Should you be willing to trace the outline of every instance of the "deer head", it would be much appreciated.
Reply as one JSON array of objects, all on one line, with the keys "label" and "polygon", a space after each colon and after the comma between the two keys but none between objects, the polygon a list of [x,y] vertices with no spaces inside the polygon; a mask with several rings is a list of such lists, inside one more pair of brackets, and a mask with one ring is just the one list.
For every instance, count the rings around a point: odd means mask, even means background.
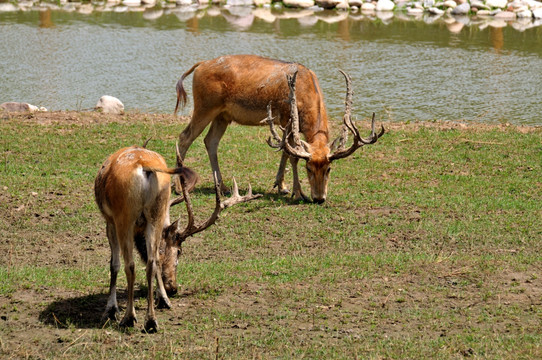
[{"label": "deer head", "polygon": [[[236,204],[253,200],[262,196],[261,194],[253,194],[250,184],[246,195],[240,197],[238,186],[234,178],[233,183],[232,196],[224,201],[221,200],[219,184],[216,173],[214,173],[215,199],[215,207],[213,213],[203,222],[196,224],[195,218],[191,201],[189,194],[190,185],[187,185],[185,177],[181,174],[180,179],[182,195],[170,201],[169,205],[170,207],[183,202],[185,203],[188,217],[186,226],[183,230],[179,218],[172,223],[163,230],[164,247],[164,251],[169,251],[169,256],[166,256],[162,264],[162,271],[164,286],[168,294],[177,292],[176,270],[179,256],[181,255],[181,244],[189,237],[204,230],[214,224],[223,210]],[[182,161],[180,163],[182,167]]]},{"label": "deer head", "polygon": [[[286,75],[289,88],[290,118],[285,128],[279,127],[282,131],[282,137],[280,137],[274,127],[271,104],[267,106],[268,116],[261,122],[266,122],[270,125],[271,136],[267,141],[269,146],[285,152],[292,157],[306,160],[306,168],[311,190],[311,196],[314,202],[321,203],[325,201],[327,194],[327,188],[332,161],[349,156],[362,146],[375,143],[385,132],[383,125],[378,135],[375,131],[375,116],[373,112],[371,136],[367,139],[362,138],[357,128],[351,118],[352,98],[353,94],[350,75],[340,70],[346,80],[346,88],[345,113],[343,119],[343,124],[340,136],[329,144],[310,144],[299,138],[299,118],[295,92],[295,85],[297,74],[297,70],[291,75]],[[349,148],[345,148],[349,131],[353,134],[354,139],[352,144]]]}]

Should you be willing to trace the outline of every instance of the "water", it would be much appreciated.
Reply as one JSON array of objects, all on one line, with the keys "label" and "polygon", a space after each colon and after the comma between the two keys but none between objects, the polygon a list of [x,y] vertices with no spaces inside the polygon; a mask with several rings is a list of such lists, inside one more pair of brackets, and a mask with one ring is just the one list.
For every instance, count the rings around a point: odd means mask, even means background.
[{"label": "water", "polygon": [[[157,12],[94,12],[88,15],[56,10],[0,13],[0,101],[24,101],[53,110],[76,110],[93,108],[100,97],[105,94],[117,97],[125,104],[126,109],[147,112],[172,112],[176,101],[175,85],[180,75],[198,61],[226,54],[252,53],[302,63],[315,71],[319,78],[331,117],[339,119],[342,115],[345,86],[339,67],[352,75],[354,90],[354,105],[359,119],[376,112],[381,119],[395,121],[432,120],[462,120],[492,123],[507,122],[518,124],[541,125],[540,107],[542,96],[542,27],[518,31],[510,26],[503,28],[471,23],[458,32],[450,20],[439,19],[431,23],[397,18],[390,21],[344,14],[339,22],[332,22],[336,12],[322,12],[296,19],[302,12],[279,12],[257,9],[265,15],[280,16],[268,19],[248,8],[214,9],[206,11],[161,10]],[[191,76],[185,84],[190,90]],[[184,114],[190,111],[190,103]]]}]

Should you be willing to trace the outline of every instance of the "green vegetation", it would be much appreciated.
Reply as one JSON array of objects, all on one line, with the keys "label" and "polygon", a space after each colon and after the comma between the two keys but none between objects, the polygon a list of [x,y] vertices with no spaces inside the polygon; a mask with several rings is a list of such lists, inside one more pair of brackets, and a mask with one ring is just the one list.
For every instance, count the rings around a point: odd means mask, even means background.
[{"label": "green vegetation", "polygon": [[[103,222],[93,201],[93,181],[103,159],[118,148],[141,143],[152,136],[148,148],[161,153],[172,166],[176,137],[185,125],[171,116],[134,114],[117,117],[93,113],[55,113],[3,118],[0,124],[0,358],[146,358],[169,359],[231,358],[338,359],[368,358],[451,359],[466,357],[494,359],[542,358],[542,291],[540,243],[542,236],[542,129],[441,123],[385,124],[388,131],[379,142],[333,164],[328,200],[324,205],[291,202],[289,197],[278,196],[272,187],[280,156],[266,145],[267,128],[229,127],[220,146],[221,171],[229,184],[234,176],[242,190],[251,183],[254,191],[265,195],[261,199],[226,210],[216,225],[185,242],[178,270],[180,293],[172,299],[172,310],[158,310],[159,334],[141,334],[146,302],[143,264],[137,263],[137,311],[139,322],[133,330],[123,331],[115,324],[101,322],[109,284],[109,251]],[[207,156],[201,137],[192,145],[185,163],[200,173],[201,181],[193,196],[197,216],[204,218],[212,211],[214,194]],[[125,307],[125,275],[119,274],[119,303]],[[309,193],[305,172],[301,168],[304,191]],[[172,211],[174,217],[185,212],[180,205]],[[291,186],[291,171],[286,174]]]}]

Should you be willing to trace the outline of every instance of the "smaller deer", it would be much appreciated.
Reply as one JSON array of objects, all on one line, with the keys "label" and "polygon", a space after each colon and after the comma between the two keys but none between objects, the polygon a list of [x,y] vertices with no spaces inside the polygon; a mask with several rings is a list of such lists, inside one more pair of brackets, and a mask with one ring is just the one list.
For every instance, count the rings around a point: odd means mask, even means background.
[{"label": "smaller deer", "polygon": [[[215,173],[216,205],[214,211],[208,219],[199,225],[195,225],[193,210],[188,192],[196,185],[198,177],[196,173],[187,167],[183,167],[177,150],[179,167],[170,169],[161,155],[141,147],[133,146],[121,149],[108,157],[103,164],[95,180],[95,200],[106,222],[106,229],[111,251],[110,269],[111,273],[109,299],[103,316],[116,321],[119,311],[116,295],[116,286],[117,276],[120,269],[120,254],[122,253],[128,286],[128,302],[125,314],[119,325],[131,327],[137,322],[134,303],[135,266],[133,256],[134,244],[146,265],[146,275],[148,287],[148,303],[144,327],[147,332],[157,332],[158,326],[154,310],[153,287],[153,278],[157,280],[158,308],[170,308],[171,304],[167,296],[177,292],[176,271],[183,241],[190,236],[214,224],[222,210],[237,203],[253,200],[261,195],[253,195],[250,187],[246,196],[240,196],[236,184],[231,198],[221,202]],[[181,230],[180,218],[170,224],[169,207],[185,201],[188,217],[186,228]],[[180,175],[183,196],[170,201],[170,181],[173,174]]]}]

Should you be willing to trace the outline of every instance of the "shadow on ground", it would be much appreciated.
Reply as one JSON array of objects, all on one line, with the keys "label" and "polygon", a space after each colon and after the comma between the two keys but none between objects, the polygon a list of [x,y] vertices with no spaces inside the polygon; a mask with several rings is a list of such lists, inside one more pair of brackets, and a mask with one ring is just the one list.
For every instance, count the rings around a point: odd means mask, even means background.
[{"label": "shadow on ground", "polygon": [[[102,328],[106,323],[105,319],[102,322],[102,317],[108,298],[108,293],[101,293],[99,294],[93,294],[85,296],[62,299],[53,302],[47,306],[48,307],[39,314],[39,319],[42,323],[60,328],[67,328],[71,326],[78,328]],[[146,298],[147,290],[145,289],[135,290],[134,298]],[[120,306],[126,297],[126,293],[118,290],[117,295]],[[121,308],[121,317],[125,309]]]}]

